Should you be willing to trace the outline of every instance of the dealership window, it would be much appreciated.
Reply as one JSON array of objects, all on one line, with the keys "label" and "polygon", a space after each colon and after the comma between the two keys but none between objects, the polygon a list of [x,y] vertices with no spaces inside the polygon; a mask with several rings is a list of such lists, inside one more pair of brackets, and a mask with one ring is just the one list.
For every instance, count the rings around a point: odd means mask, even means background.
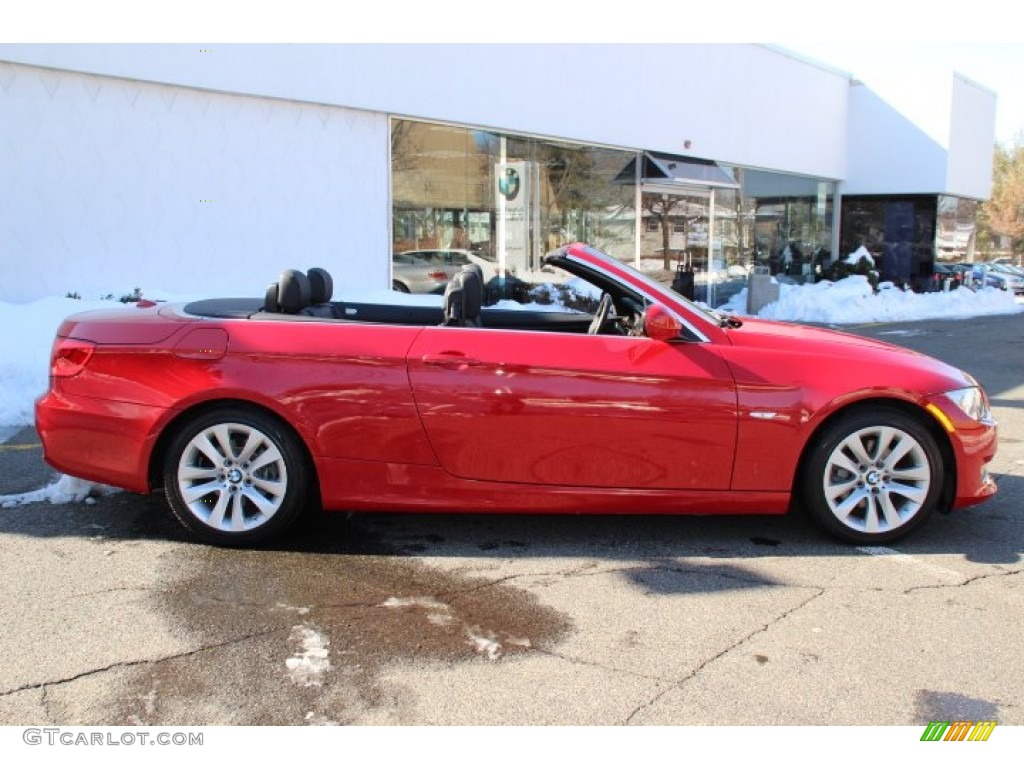
[{"label": "dealership window", "polygon": [[863,245],[874,257],[881,279],[921,289],[928,288],[933,276],[935,259],[947,261],[973,261],[976,202],[949,196],[916,195],[912,196],[845,196],[843,202],[841,241],[845,253]]},{"label": "dealership window", "polygon": [[[797,282],[813,280],[831,260],[834,183],[821,179],[726,166],[687,158],[677,159],[707,173],[708,179],[702,187],[699,179],[652,179],[646,166],[642,208],[645,225],[641,239],[641,268],[653,272],[684,268],[693,270],[693,298],[718,307],[744,287],[751,269],[757,266]],[[662,164],[671,157],[658,155]]]},{"label": "dealership window", "polygon": [[723,195],[722,205],[728,213],[722,217],[724,260],[728,263],[759,265],[767,268],[771,274],[788,276],[798,281],[814,280],[832,260],[834,186],[832,182],[816,178],[750,169],[736,169],[734,173],[741,184],[740,190]]},{"label": "dealership window", "polygon": [[544,254],[564,244],[581,240],[620,259],[635,260],[635,185],[617,180],[616,175],[635,153],[618,150],[497,133],[462,127],[395,118],[391,123],[392,205],[392,248],[395,255],[419,250],[461,250],[493,263],[498,272],[536,283]]}]

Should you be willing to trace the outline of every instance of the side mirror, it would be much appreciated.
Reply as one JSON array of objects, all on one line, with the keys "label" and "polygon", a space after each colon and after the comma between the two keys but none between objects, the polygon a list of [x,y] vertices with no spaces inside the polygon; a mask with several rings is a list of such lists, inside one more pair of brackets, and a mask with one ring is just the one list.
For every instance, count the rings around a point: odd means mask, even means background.
[{"label": "side mirror", "polygon": [[669,341],[678,338],[682,330],[682,324],[665,306],[656,303],[648,306],[643,312],[643,321],[644,335],[652,339],[660,341]]}]

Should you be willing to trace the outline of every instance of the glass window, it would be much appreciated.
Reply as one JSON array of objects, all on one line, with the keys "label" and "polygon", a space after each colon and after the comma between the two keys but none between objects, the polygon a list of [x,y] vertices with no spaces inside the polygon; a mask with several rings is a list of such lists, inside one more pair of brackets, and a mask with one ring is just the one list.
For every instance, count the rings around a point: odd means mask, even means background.
[{"label": "glass window", "polygon": [[728,190],[722,193],[725,259],[727,263],[766,267],[771,274],[788,276],[798,282],[814,280],[832,260],[834,183],[821,179],[749,169],[736,169],[735,174],[742,187],[739,191]]},{"label": "glass window", "polygon": [[495,278],[534,282],[544,254],[568,242],[585,242],[632,263],[635,249],[635,185],[615,178],[634,153],[517,136],[508,136],[462,127],[395,119],[391,122],[392,182],[392,250],[394,255],[415,253],[446,268],[468,259],[488,262]]},{"label": "glass window", "polygon": [[[881,280],[926,290],[933,279],[937,237],[936,227],[939,200],[937,196],[921,195],[917,196],[846,196],[843,200],[841,235],[841,249],[844,256],[863,246],[871,253]],[[953,226],[949,231],[954,243],[956,235],[956,216],[949,223]]]}]

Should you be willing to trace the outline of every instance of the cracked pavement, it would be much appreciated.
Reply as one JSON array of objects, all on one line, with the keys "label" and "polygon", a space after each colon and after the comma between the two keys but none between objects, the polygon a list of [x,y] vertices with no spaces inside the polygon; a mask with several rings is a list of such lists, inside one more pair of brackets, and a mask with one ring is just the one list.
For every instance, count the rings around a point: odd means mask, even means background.
[{"label": "cracked pavement", "polygon": [[[1000,421],[1001,445],[995,466],[1001,494],[981,507],[936,518],[909,539],[889,547],[851,547],[832,543],[800,518],[717,518],[436,515],[316,516],[274,548],[247,552],[209,548],[189,542],[157,497],[110,495],[90,504],[0,508],[0,655],[0,725],[376,724],[909,725],[936,719],[993,719],[1002,724],[1024,724],[1024,666],[1019,662],[1024,626],[1024,383],[1004,348],[980,343],[996,334],[1004,345],[1024,341],[1024,317],[874,326],[855,331],[920,349],[968,369],[987,386]],[[18,451],[17,477],[0,461],[0,482],[39,488],[51,476],[31,451]],[[31,430],[10,439],[30,444]]]}]

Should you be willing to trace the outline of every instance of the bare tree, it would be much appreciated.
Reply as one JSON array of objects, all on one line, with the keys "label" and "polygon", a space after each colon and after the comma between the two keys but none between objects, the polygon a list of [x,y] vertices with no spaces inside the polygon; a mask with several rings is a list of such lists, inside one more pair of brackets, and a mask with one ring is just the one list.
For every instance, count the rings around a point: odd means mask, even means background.
[{"label": "bare tree", "polygon": [[687,205],[687,199],[665,194],[661,195],[644,195],[643,208],[659,219],[662,236],[663,269],[672,270],[670,247],[670,227],[677,223],[681,223],[683,227],[684,241],[684,251],[691,225],[700,219],[701,215],[686,215]]}]

